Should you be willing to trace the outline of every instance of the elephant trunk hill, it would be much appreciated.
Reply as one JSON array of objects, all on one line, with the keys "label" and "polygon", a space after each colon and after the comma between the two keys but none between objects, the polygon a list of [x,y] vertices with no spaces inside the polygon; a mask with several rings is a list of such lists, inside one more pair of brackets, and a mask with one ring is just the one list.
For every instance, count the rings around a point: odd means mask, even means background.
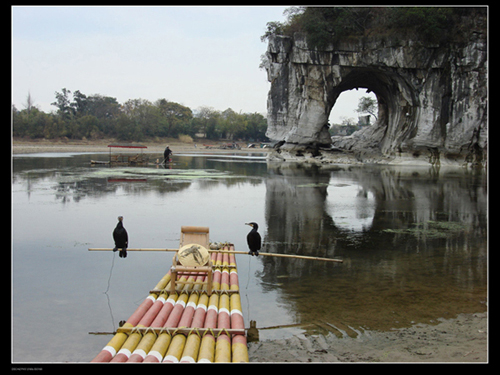
[{"label": "elephant trunk hill", "polygon": [[[278,143],[270,157],[279,160],[307,160],[320,163],[350,162],[404,164],[459,165],[485,165],[487,160],[487,55],[486,18],[479,18],[470,23],[467,39],[450,43],[435,43],[409,39],[403,40],[395,33],[382,36],[344,37],[321,49],[309,47],[305,33],[297,32],[290,36],[273,34],[268,39],[268,46],[264,63],[271,86],[268,96],[268,127],[266,135]],[[330,137],[328,117],[341,92],[356,88],[364,88],[375,93],[378,103],[378,116],[374,125],[365,127],[347,137]]]}]

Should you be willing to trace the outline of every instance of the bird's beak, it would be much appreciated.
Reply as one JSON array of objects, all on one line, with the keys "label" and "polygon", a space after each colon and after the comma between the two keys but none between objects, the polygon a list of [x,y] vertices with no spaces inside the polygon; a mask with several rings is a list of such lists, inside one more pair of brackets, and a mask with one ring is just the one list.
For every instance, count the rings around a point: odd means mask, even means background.
[{"label": "bird's beak", "polygon": [[245,223],[245,225],[253,226],[251,224],[251,223]]}]

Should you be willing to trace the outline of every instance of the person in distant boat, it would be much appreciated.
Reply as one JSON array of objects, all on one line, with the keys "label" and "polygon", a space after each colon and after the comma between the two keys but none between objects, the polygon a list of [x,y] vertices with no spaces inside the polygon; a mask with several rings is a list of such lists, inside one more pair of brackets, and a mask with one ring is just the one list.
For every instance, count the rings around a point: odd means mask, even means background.
[{"label": "person in distant boat", "polygon": [[168,145],[167,145],[165,150],[164,153],[164,163],[169,162],[170,158],[170,155],[174,153],[170,150],[170,149]]}]

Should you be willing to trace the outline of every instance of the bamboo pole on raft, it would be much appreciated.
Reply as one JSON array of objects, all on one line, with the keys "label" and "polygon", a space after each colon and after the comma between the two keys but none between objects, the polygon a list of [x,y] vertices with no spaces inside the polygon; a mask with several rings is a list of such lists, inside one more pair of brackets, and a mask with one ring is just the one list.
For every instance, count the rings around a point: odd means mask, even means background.
[{"label": "bamboo pole on raft", "polygon": [[[167,332],[160,332],[159,339],[154,331],[146,333],[143,339],[144,343],[139,343],[138,347],[134,353],[140,355],[138,356],[131,355],[128,362],[161,362],[171,342],[171,334]],[[178,294],[176,293],[171,293],[153,322],[151,323],[151,327],[164,327],[170,323],[168,319],[171,313],[177,304]],[[164,288],[169,289],[168,283]],[[149,341],[152,341],[151,345],[149,345]],[[144,345],[145,349],[140,346]],[[140,351],[141,348],[144,351]]]},{"label": "bamboo pole on raft", "polygon": [[[234,251],[224,251],[211,253],[212,260],[217,267],[218,272],[214,272],[214,289],[222,290],[222,294],[214,293],[209,297],[201,288],[201,284],[186,283],[178,293],[169,293],[170,273],[166,274],[155,287],[156,291],[150,294],[129,319],[125,325],[117,330],[116,335],[92,362],[232,362],[248,362],[248,354],[243,322],[238,314],[241,309],[241,303],[238,292],[239,288]],[[183,285],[188,277],[201,281],[206,275],[192,274],[181,276],[178,284]]]},{"label": "bamboo pole on raft", "polygon": [[[202,358],[204,357],[203,346],[201,342],[201,334],[196,330],[203,327],[203,322],[211,322],[212,320],[210,311],[214,312],[214,310],[211,305],[207,308],[209,302],[209,298],[205,291],[200,295],[197,293],[192,293],[182,315],[178,325],[180,327],[177,334],[173,337],[166,354],[162,362],[196,362],[200,353]],[[195,275],[199,281],[204,281],[208,275]],[[195,284],[194,291],[201,289],[201,284]],[[218,297],[215,293],[211,296],[210,300],[213,301]],[[215,261],[218,254],[212,254],[212,260]],[[208,342],[210,338],[208,333],[205,342]],[[207,330],[202,330],[206,333],[210,331],[212,327]],[[217,315],[217,310],[215,309],[215,315]]]},{"label": "bamboo pole on raft", "polygon": [[[147,355],[151,350],[156,341],[157,334],[151,327],[162,327],[168,318],[176,303],[177,299],[177,293],[167,295],[162,293],[155,303],[159,307],[152,306],[150,310],[152,315],[160,308],[150,325],[150,330],[144,331],[143,337],[130,357],[129,357],[127,362],[143,362]],[[170,279],[169,279],[168,283],[164,285],[165,289],[168,290]]]},{"label": "bamboo pole on raft", "polygon": [[[182,299],[176,303],[173,311],[163,326],[167,328],[165,333],[160,329],[158,338],[145,358],[143,362],[185,362],[193,362],[197,356],[198,346],[196,341],[197,335],[190,334],[191,329],[186,327],[201,327],[205,318],[206,306],[208,303],[208,297],[205,291],[199,296],[198,292],[201,288],[201,284],[197,284],[193,285],[188,283],[182,289],[181,293]],[[196,273],[188,276],[195,279],[201,281],[207,277]],[[174,329],[172,333],[168,330],[179,326],[184,328]],[[180,282],[185,281],[186,275],[182,275]],[[160,326],[154,322],[151,326]],[[215,259],[216,254],[212,254],[212,259]],[[192,291],[196,292],[195,293],[187,294]],[[155,327],[154,332],[159,331]]]},{"label": "bamboo pole on raft", "polygon": [[[231,362],[231,352],[230,348],[231,344],[230,336],[224,331],[219,334],[215,340],[215,352],[214,361],[218,363],[223,362]],[[217,320],[217,328],[222,329],[226,329],[230,328],[229,301],[229,294],[221,294],[219,298],[219,302]],[[219,252],[218,255],[217,261],[222,267],[220,286],[220,290],[229,290],[229,272],[227,267],[229,264],[229,256],[228,252]]]},{"label": "bamboo pole on raft", "polygon": [[[110,362],[127,362],[133,354],[136,355],[133,359],[133,361],[139,360],[137,355],[141,356],[142,352],[135,349],[141,344],[141,348],[148,345],[148,342],[142,343],[142,335],[140,332],[132,332],[122,346],[122,347],[116,355]],[[136,328],[144,328],[149,327],[163,306],[165,301],[166,293],[161,293],[160,295],[149,308],[135,327]],[[163,284],[164,280],[158,284]]]},{"label": "bamboo pole on raft", "polygon": [[[162,362],[168,355],[172,355],[169,352],[173,339],[171,332],[162,332],[159,336],[146,357],[145,357],[143,362]],[[181,293],[175,302],[167,319],[163,325],[163,327],[175,328],[177,327],[189,297],[188,293]]]},{"label": "bamboo pole on raft", "polygon": [[[232,354],[232,362],[249,362],[247,344],[246,336],[235,334],[232,338],[231,350]],[[231,329],[244,329],[244,322],[241,304],[241,301],[239,293],[230,295],[230,311]],[[231,269],[230,276],[230,290],[239,290],[238,276],[236,269]],[[234,254],[229,254],[229,264],[236,266]],[[230,250],[234,250],[233,246]]]},{"label": "bamboo pole on raft", "polygon": [[[267,253],[263,252],[259,252],[259,256],[263,256],[280,257],[298,259],[312,260],[332,262],[343,263],[342,259],[327,258],[307,256],[289,254]],[[127,248],[127,251],[156,251],[175,252],[180,249],[156,248]],[[112,251],[112,248],[89,248],[88,251]],[[231,251],[232,254],[249,255],[248,252],[242,251]],[[229,252],[226,250],[207,250],[210,252],[215,252],[220,253]]]},{"label": "bamboo pole on raft", "polygon": [[[184,335],[173,335],[167,332],[160,335],[157,341],[160,340],[161,344],[153,346],[153,348],[143,362],[178,362],[178,357],[182,352],[183,343],[181,342],[183,337],[176,337]],[[186,284],[180,294],[176,302],[174,307],[164,325],[164,327],[174,328],[178,327],[186,310],[186,306],[189,302],[190,296],[189,291],[193,284]],[[186,281],[192,276],[182,275],[179,281],[180,284],[183,280]]]},{"label": "bamboo pole on raft", "polygon": [[[130,353],[139,343],[140,337],[135,336],[122,332],[117,332],[115,335],[105,347],[91,362],[109,362],[115,360],[112,362],[122,362],[127,360],[131,353]],[[128,328],[133,329],[140,325],[144,326],[146,322],[151,317],[146,317],[151,308],[156,302],[156,294],[151,293],[136,310],[123,326],[123,328]],[[170,273],[168,273],[156,284],[155,289],[164,289],[170,281]]]},{"label": "bamboo pole on raft", "polygon": [[[91,362],[110,362],[121,348],[129,336],[124,333],[117,333]],[[156,300],[156,294],[151,293],[141,304],[126,322],[123,326],[132,328],[136,326]],[[161,289],[165,287],[170,279],[168,272],[158,283],[155,288]]]},{"label": "bamboo pole on raft", "polygon": [[[183,363],[192,363],[197,361],[201,340],[201,336],[198,334],[189,334],[186,341],[180,362]],[[193,316],[191,327],[196,329],[203,327],[203,323],[205,319],[206,314],[207,306],[209,299],[208,295],[204,292],[200,297]]]},{"label": "bamboo pole on raft", "polygon": [[[187,338],[185,334],[179,333],[173,337],[172,341],[163,362],[178,362],[181,360]],[[195,309],[198,303],[199,297],[199,293],[192,293],[189,297],[184,309],[181,317],[178,323],[178,327],[188,327],[191,325],[192,319],[194,315]],[[198,278],[198,275],[191,274],[189,278]],[[194,286],[200,288],[200,283]],[[189,286],[193,284],[188,284],[185,286]]]},{"label": "bamboo pole on raft", "polygon": [[[209,363],[214,362],[215,344],[215,338],[213,334],[208,331],[202,338],[199,350],[198,359],[198,363]],[[204,328],[210,329],[217,327],[217,320],[219,301],[219,296],[217,293],[213,293],[210,297],[206,315],[205,320]]]}]

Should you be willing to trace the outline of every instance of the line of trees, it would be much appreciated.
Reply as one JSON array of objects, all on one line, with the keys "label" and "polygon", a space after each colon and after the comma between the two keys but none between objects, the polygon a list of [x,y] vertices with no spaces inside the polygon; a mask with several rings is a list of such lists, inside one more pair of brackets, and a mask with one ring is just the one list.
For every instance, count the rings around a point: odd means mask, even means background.
[{"label": "line of trees", "polygon": [[23,110],[18,110],[13,104],[13,136],[18,137],[54,139],[64,137],[72,139],[96,139],[110,137],[122,140],[142,141],[146,138],[163,137],[177,137],[183,134],[193,137],[202,134],[208,139],[224,139],[260,141],[266,140],[267,119],[259,113],[238,113],[229,108],[224,111],[218,111],[209,107],[200,107],[194,113],[189,107],[164,99],[159,99],[153,103],[144,99],[130,99],[121,105],[115,98],[98,94],[87,96],[78,90],[73,92],[64,88],[55,94],[55,100],[52,104],[57,109],[47,114],[36,107],[29,93]]}]

